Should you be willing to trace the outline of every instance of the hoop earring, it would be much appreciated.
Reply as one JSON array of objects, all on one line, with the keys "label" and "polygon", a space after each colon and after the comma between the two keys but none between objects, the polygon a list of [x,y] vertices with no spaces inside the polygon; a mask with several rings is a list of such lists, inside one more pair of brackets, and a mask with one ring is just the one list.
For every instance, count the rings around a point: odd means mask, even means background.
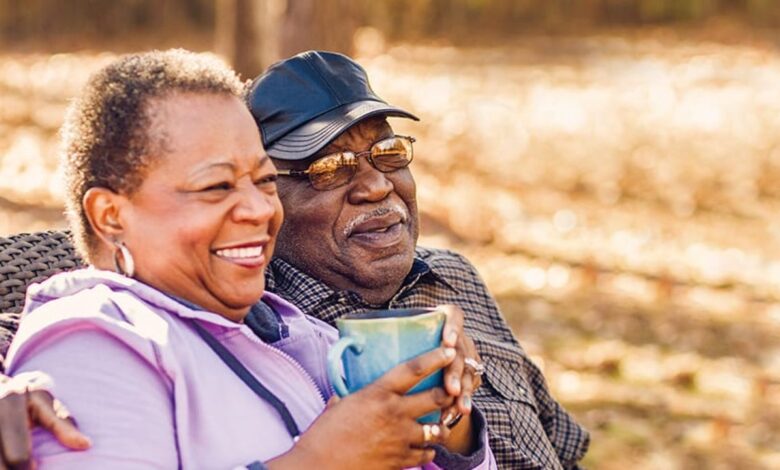
[{"label": "hoop earring", "polygon": [[[135,263],[132,254],[123,242],[115,242],[115,247],[117,248],[114,252],[114,257],[115,271],[127,277],[133,277],[135,269]],[[124,269],[119,261],[119,255],[121,255],[124,265]]]}]

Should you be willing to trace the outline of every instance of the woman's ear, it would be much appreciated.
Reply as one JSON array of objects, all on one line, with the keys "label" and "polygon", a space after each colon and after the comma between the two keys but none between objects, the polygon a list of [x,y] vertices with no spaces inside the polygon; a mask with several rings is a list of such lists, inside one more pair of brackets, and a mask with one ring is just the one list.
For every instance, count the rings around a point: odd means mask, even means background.
[{"label": "woman's ear", "polygon": [[116,240],[121,239],[121,236],[124,231],[121,214],[122,208],[127,204],[127,198],[106,188],[98,187],[93,187],[86,192],[82,200],[83,207],[88,220],[93,230],[98,237],[108,245],[113,245]]}]

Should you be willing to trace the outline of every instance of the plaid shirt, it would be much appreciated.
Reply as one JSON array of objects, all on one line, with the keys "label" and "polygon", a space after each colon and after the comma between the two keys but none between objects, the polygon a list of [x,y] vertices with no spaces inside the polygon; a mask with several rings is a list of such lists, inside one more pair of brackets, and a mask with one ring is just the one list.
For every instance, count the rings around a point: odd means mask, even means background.
[{"label": "plaid shirt", "polygon": [[487,418],[490,435],[490,444],[501,469],[544,469],[579,468],[577,463],[587,451],[590,436],[551,396],[541,371],[527,356],[515,338],[476,270],[463,256],[450,251],[418,247],[412,270],[395,296],[386,305],[368,305],[354,292],[336,291],[280,259],[272,260],[267,276],[266,288],[285,298],[306,313],[332,324],[341,316],[370,309],[430,307],[441,304],[456,304],[465,312],[465,330],[473,340],[486,367],[485,384],[475,392],[474,401]]}]

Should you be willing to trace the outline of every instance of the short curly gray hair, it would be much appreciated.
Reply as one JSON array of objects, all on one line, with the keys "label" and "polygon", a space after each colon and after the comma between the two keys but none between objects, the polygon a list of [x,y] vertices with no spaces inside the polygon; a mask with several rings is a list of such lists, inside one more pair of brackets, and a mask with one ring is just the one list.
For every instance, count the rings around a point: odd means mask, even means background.
[{"label": "short curly gray hair", "polygon": [[82,207],[82,199],[89,188],[103,187],[122,194],[131,195],[140,185],[161,143],[153,141],[149,134],[151,120],[148,103],[152,100],[177,92],[191,92],[235,96],[241,99],[244,91],[244,85],[234,71],[213,56],[198,54],[180,49],[154,51],[124,56],[95,73],[89,81],[81,95],[69,108],[61,131],[63,168],[66,181],[66,209],[76,248],[88,262],[97,247],[97,238]]}]

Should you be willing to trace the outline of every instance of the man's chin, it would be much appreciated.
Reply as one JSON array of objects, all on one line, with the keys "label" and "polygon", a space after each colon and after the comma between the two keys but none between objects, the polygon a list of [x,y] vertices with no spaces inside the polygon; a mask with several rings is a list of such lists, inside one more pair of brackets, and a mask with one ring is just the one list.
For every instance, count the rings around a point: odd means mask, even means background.
[{"label": "man's chin", "polygon": [[367,249],[362,246],[351,252],[355,255],[351,264],[354,269],[355,280],[357,284],[361,284],[369,287],[391,283],[399,283],[404,279],[411,269],[414,257],[414,245],[410,243],[402,243],[380,249]]},{"label": "man's chin", "polygon": [[414,243],[408,232],[404,232],[399,235],[392,237],[392,240],[385,238],[376,238],[357,236],[349,237],[347,246],[352,258],[356,263],[365,262],[373,264],[378,263],[393,263],[408,258],[410,261],[414,255]]}]

